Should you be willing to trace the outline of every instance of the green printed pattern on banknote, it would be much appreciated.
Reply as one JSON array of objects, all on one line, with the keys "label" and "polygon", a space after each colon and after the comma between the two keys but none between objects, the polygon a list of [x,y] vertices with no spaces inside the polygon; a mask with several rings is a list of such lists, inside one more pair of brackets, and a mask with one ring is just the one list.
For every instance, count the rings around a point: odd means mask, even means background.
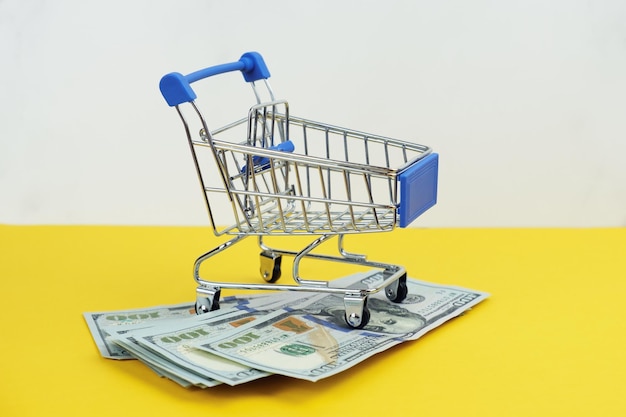
[{"label": "green printed pattern on banknote", "polygon": [[[344,319],[345,311],[342,297],[334,294],[319,295],[289,309],[266,316],[235,331],[221,336],[206,343],[194,342],[193,345],[224,357],[265,371],[313,381],[336,374],[402,341],[414,340],[486,298],[486,293],[422,282],[408,279],[408,295],[403,302],[397,304],[389,302],[381,292],[370,296],[367,303],[371,315],[369,323],[361,330],[347,328]],[[377,280],[383,279],[375,274],[368,276],[353,276],[351,282],[344,282],[349,286],[376,285]]]},{"label": "green printed pattern on banknote", "polygon": [[330,326],[323,322],[313,320],[311,316],[301,314],[291,310],[279,310],[246,325],[238,329],[207,342],[193,342],[192,345],[240,363],[269,372],[314,381],[338,373],[402,341],[394,335],[375,333]]}]

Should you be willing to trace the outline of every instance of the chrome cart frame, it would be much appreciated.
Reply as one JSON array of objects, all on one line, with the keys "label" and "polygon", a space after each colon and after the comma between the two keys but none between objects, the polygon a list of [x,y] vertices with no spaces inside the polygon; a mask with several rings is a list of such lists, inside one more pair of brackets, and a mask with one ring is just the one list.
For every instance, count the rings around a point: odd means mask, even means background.
[{"label": "chrome cart frame", "polygon": [[[201,255],[195,262],[193,272],[197,285],[196,313],[218,309],[221,288],[253,290],[308,291],[343,295],[347,325],[360,329],[370,320],[366,297],[383,289],[391,302],[401,302],[407,295],[406,268],[393,264],[369,261],[365,255],[346,252],[343,241],[346,234],[392,231],[396,226],[405,227],[437,202],[438,155],[426,146],[313,121],[290,115],[288,101],[276,99],[268,81],[270,74],[260,54],[248,51],[238,61],[211,67],[185,75],[170,72],[161,79],[160,89],[168,104],[176,109],[183,123],[214,235],[231,235],[230,240]],[[231,71],[240,71],[253,90],[256,99],[247,116],[218,129],[210,130],[196,102],[196,94],[190,84],[199,80]],[[266,283],[243,284],[211,281],[200,276],[200,266],[210,258],[226,250],[248,236],[256,236],[261,250],[261,274]],[[304,258],[346,263],[381,269],[384,279],[376,288],[338,288],[329,280],[306,279],[300,276],[300,262]],[[262,239],[267,236],[299,236],[311,235],[315,239],[301,250],[289,250],[270,247]],[[275,284],[281,274],[282,256],[293,256],[292,285]],[[332,237],[338,237],[338,255],[328,255],[311,252]],[[216,209],[220,199],[223,205],[232,207],[226,217]]]}]

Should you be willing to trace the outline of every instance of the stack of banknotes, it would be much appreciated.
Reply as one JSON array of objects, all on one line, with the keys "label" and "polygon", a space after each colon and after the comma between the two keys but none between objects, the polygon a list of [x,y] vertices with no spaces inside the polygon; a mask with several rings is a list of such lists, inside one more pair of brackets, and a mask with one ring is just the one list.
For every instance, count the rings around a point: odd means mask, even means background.
[{"label": "stack of banknotes", "polygon": [[[407,278],[408,294],[404,301],[396,304],[388,301],[382,291],[369,296],[367,304],[371,317],[364,329],[351,329],[345,324],[342,294],[294,291],[268,291],[258,294],[249,293],[221,298],[219,310],[200,315],[195,315],[195,303],[182,304],[121,311],[83,313],[88,327],[102,356],[113,359],[137,359],[159,374],[185,387],[195,386],[205,388],[223,384],[236,385],[276,374],[312,381],[316,381],[339,373],[399,343],[418,339],[424,334],[466,311],[488,297],[487,293],[457,287],[434,284]],[[332,281],[330,285],[342,288],[373,288],[383,280],[381,273],[362,273]]]}]

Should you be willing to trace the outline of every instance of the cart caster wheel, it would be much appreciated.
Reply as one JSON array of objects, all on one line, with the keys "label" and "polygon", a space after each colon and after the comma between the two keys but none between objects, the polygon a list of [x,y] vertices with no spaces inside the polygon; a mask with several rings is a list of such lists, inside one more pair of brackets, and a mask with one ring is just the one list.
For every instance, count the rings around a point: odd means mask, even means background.
[{"label": "cart caster wheel", "polygon": [[207,297],[202,296],[198,296],[195,305],[195,311],[197,315],[203,314],[220,309],[219,298],[219,293],[214,298],[212,303]]},{"label": "cart caster wheel", "polygon": [[365,327],[368,323],[370,319],[370,312],[368,308],[364,306],[362,313],[361,321],[358,325],[354,325],[353,322],[354,318],[349,317],[346,313],[345,318],[345,320],[349,327],[350,327],[354,329],[361,329]]},{"label": "cart caster wheel", "polygon": [[266,251],[260,253],[260,271],[261,275],[266,282],[270,283],[274,283],[280,278],[281,274],[281,267],[282,255],[278,255],[272,252]]},{"label": "cart caster wheel", "polygon": [[[407,278],[406,274],[402,275],[397,281],[397,285],[395,289],[388,287],[385,291],[387,298],[391,301],[395,303],[400,303],[405,299],[408,294],[408,287],[406,282]],[[394,286],[392,284],[390,287]]]}]

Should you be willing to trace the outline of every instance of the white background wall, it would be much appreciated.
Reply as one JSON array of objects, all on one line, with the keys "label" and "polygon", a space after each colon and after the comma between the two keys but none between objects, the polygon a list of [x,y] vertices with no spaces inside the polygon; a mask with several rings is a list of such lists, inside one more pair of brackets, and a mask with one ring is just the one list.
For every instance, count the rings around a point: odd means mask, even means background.
[{"label": "white background wall", "polygon": [[[416,226],[524,226],[626,226],[626,2],[621,0],[429,1],[317,1],[115,0],[1,0],[0,11],[0,224],[94,224],[205,225],[207,220],[180,121],[159,95],[159,77],[171,71],[187,73],[207,66],[237,60],[244,51],[261,51],[272,73],[271,83],[279,96],[289,99],[293,114],[430,145],[441,155],[439,203],[412,225]],[[213,84],[215,109],[209,117],[218,124],[243,116],[252,98],[238,73]]]}]

